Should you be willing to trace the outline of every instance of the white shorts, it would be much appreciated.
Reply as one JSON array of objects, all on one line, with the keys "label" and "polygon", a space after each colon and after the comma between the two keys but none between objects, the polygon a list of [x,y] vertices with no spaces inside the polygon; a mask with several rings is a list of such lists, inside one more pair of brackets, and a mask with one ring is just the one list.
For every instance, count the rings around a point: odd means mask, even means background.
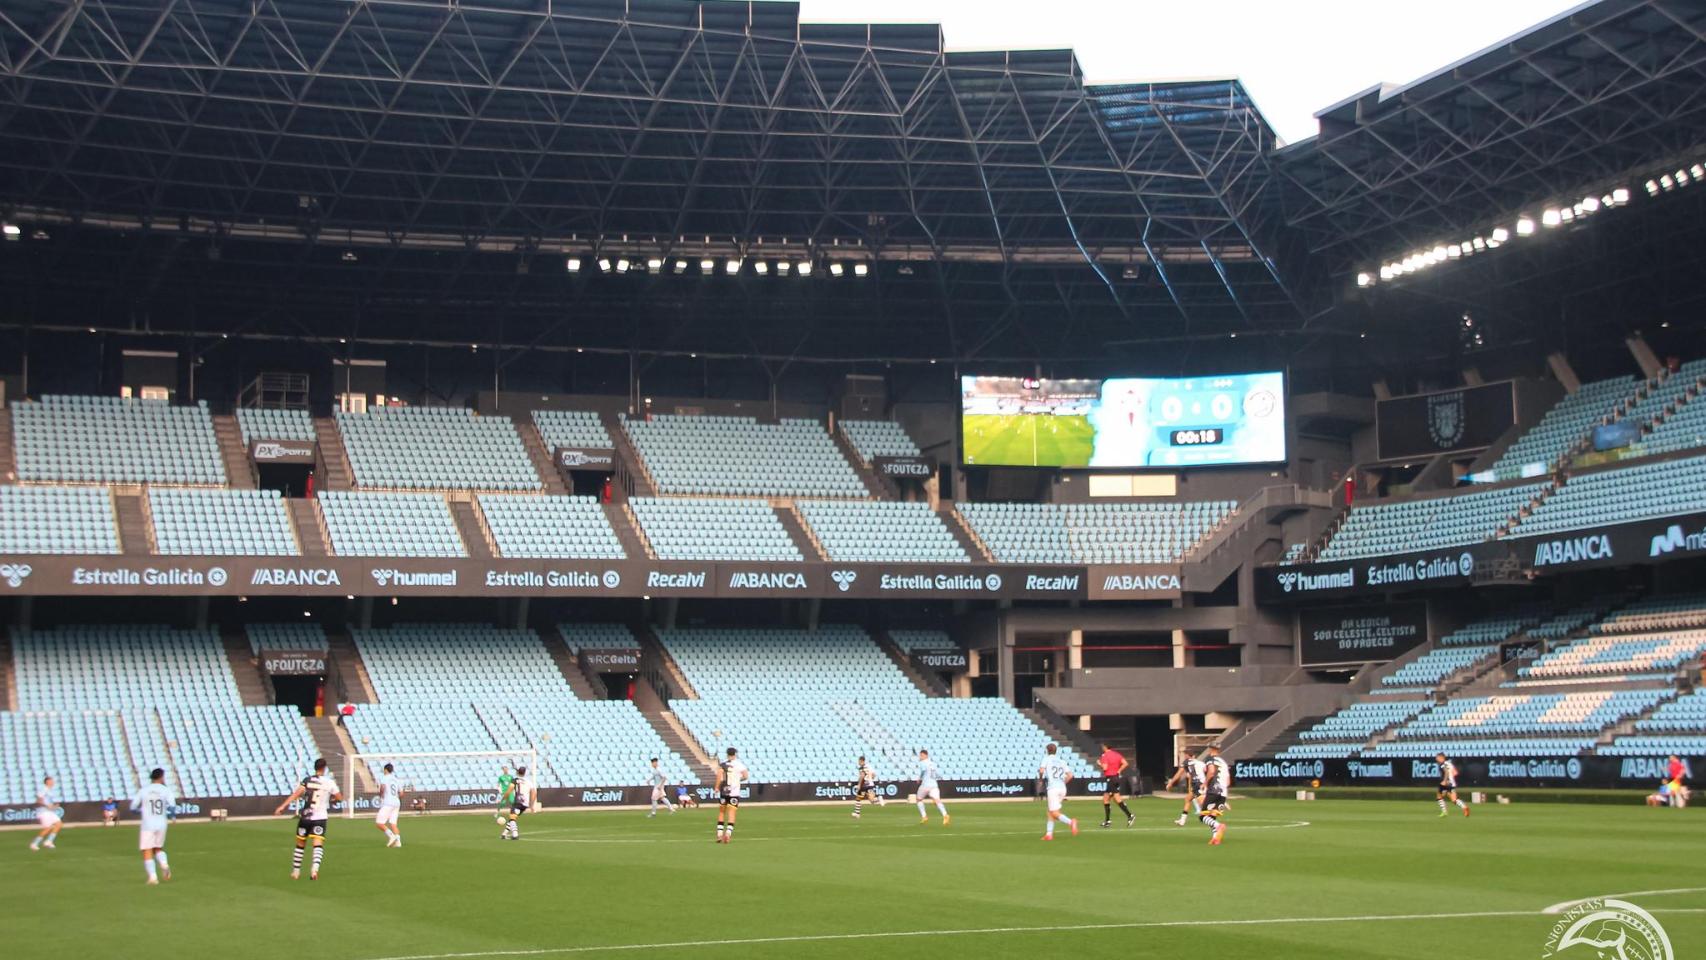
[{"label": "white shorts", "polygon": [[393,825],[397,823],[400,810],[400,806],[385,806],[378,808],[375,817],[375,822],[379,825]]},{"label": "white shorts", "polygon": [[665,790],[660,787],[653,787],[650,798],[652,803],[667,802],[667,795]]},{"label": "white shorts", "polygon": [[166,831],[162,829],[157,831],[141,830],[139,836],[139,850],[164,849]]},{"label": "white shorts", "polygon": [[52,827],[61,824],[61,817],[56,813],[49,811],[38,811],[38,823],[41,827],[46,828]]},{"label": "white shorts", "polygon": [[1063,788],[1050,788],[1047,792],[1047,800],[1049,812],[1059,812],[1061,808],[1066,795],[1066,790]]},{"label": "white shorts", "polygon": [[932,800],[940,802],[941,796],[939,787],[934,785],[927,787],[921,786],[916,793],[918,801]]}]

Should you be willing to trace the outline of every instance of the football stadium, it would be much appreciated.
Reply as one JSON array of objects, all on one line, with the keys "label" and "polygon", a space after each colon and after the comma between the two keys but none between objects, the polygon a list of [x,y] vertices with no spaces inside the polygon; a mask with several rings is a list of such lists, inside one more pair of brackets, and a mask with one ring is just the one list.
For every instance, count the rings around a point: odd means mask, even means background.
[{"label": "football stadium", "polygon": [[1706,739],[1706,6],[1686,0],[1590,1],[1401,85],[1376,85],[1315,112],[1312,135],[1285,142],[1238,79],[1091,83],[1072,49],[961,49],[931,23],[813,23],[795,3],[724,0],[0,0],[0,889],[6,957],[418,959],[658,955],[737,957],[1685,958],[1706,956],[1706,824],[1690,799]]}]

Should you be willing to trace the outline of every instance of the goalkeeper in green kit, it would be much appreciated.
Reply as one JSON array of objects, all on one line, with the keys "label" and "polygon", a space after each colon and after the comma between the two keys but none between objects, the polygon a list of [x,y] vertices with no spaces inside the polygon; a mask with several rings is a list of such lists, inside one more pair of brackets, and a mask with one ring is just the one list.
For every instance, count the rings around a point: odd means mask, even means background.
[{"label": "goalkeeper in green kit", "polygon": [[494,818],[499,822],[503,822],[505,818],[504,811],[508,810],[514,799],[514,783],[515,779],[508,766],[502,766],[498,781],[499,793],[498,810]]}]

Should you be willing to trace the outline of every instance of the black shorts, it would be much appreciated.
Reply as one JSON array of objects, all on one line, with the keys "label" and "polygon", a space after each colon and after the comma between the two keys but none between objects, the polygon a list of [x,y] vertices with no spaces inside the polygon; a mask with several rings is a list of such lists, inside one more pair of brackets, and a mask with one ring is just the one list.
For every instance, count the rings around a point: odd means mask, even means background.
[{"label": "black shorts", "polygon": [[730,793],[726,791],[719,795],[719,804],[738,808],[740,799],[738,794]]},{"label": "black shorts", "polygon": [[299,819],[296,831],[297,838],[318,837],[325,837],[327,820]]},{"label": "black shorts", "polygon": [[510,810],[511,816],[519,816],[525,814],[529,808],[527,804],[519,802],[511,803]]},{"label": "black shorts", "polygon": [[1211,794],[1207,794],[1203,796],[1202,807],[1203,811],[1218,810],[1222,810],[1226,808],[1226,798],[1222,796]]},{"label": "black shorts", "polygon": [[1104,796],[1122,795],[1122,791],[1123,781],[1117,777],[1108,777],[1107,787],[1104,792]]},{"label": "black shorts", "polygon": [[855,795],[855,800],[862,800],[875,799],[878,794],[877,788],[872,785],[867,787],[860,787],[856,788]]},{"label": "black shorts", "polygon": [[1439,797],[1443,798],[1452,793],[1456,792],[1458,788],[1454,785],[1450,785],[1442,783],[1437,788]]}]

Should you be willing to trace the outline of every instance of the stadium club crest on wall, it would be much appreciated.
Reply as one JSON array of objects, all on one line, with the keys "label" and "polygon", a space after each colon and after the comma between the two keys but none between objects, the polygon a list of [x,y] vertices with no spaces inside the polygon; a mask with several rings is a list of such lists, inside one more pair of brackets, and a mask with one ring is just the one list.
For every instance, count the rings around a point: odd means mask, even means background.
[{"label": "stadium club crest on wall", "polygon": [[1454,448],[1462,439],[1465,427],[1464,396],[1461,390],[1428,396],[1428,426],[1430,437],[1440,449]]}]

